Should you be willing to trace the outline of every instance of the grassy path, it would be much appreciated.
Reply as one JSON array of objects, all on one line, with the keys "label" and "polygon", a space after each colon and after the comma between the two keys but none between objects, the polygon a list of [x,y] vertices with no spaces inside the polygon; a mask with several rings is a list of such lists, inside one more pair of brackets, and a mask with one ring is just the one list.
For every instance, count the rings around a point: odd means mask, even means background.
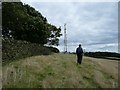
[{"label": "grassy path", "polygon": [[[76,62],[76,56],[71,54],[52,54],[54,55],[44,56],[35,56],[27,58],[26,59],[13,62],[12,62],[3,66],[3,89],[4,87],[15,88],[51,88],[109,88],[114,87],[112,88],[118,87],[118,82],[117,84],[118,76],[118,65],[117,67],[118,61],[103,60],[103,59],[100,60],[98,59],[86,57],[83,58],[83,62],[82,65],[77,65]],[[113,70],[113,72],[110,71]]]}]

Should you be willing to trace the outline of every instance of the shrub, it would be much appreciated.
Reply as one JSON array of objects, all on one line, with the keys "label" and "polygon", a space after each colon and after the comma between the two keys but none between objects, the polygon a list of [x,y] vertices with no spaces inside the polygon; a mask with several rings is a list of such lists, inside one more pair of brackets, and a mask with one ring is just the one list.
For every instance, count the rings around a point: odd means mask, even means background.
[{"label": "shrub", "polygon": [[51,50],[52,52],[59,53],[60,52],[57,48],[53,47],[45,47]]},{"label": "shrub", "polygon": [[21,41],[9,39],[5,39],[3,40],[2,41],[2,61],[5,62],[9,60],[14,60],[23,58],[36,55],[48,55],[52,53],[52,49],[51,51],[49,48],[41,46],[40,44],[32,43],[24,41]]}]

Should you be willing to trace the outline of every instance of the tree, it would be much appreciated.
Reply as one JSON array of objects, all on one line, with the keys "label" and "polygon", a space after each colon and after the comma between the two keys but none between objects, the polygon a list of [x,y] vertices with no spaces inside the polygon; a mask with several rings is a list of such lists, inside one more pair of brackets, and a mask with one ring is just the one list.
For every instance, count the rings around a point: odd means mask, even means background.
[{"label": "tree", "polygon": [[59,43],[59,37],[61,36],[60,31],[61,33],[61,29],[56,27],[57,26],[52,25],[48,23],[46,17],[43,17],[41,13],[37,11],[32,7],[28,6],[30,5],[24,4],[24,6],[22,2],[3,2],[2,5],[3,3],[2,7],[3,7],[2,13],[3,19],[3,27],[2,34],[4,38],[7,37],[9,38],[11,35],[13,39],[21,40],[25,40],[33,43],[38,43],[42,45],[46,44],[53,45],[58,45]]},{"label": "tree", "polygon": [[50,45],[54,45],[58,46],[59,44],[59,37],[63,34],[60,34],[61,30],[60,26],[59,28],[57,28],[53,25],[50,25],[49,31],[50,29],[51,33],[48,40],[48,44]]}]

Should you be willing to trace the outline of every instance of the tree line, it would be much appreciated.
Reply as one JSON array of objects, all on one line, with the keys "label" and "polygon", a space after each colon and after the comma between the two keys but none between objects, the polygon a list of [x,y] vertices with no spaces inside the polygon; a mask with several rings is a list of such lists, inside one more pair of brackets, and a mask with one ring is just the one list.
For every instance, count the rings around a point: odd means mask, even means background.
[{"label": "tree line", "polygon": [[111,52],[85,52],[84,55],[87,56],[97,58],[101,58],[115,60],[120,60],[120,54],[119,53]]},{"label": "tree line", "polygon": [[60,27],[56,27],[56,26],[49,23],[48,22],[46,17],[42,16],[43,15],[32,7],[27,4],[23,4],[22,2],[3,2],[2,5],[2,34],[3,38],[10,38],[18,40],[22,40],[27,41],[33,43],[37,43],[42,45],[46,44],[50,45],[54,45],[58,46],[59,44],[59,38],[62,34],[61,33],[61,29]]}]

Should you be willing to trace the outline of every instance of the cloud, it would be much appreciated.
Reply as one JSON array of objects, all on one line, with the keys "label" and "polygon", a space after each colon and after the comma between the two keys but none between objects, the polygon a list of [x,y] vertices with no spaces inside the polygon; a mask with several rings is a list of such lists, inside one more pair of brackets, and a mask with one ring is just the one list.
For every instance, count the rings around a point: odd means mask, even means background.
[{"label": "cloud", "polygon": [[31,0],[20,0],[23,2],[27,2],[25,3],[32,2],[118,2],[120,0],[105,0],[107,1],[103,0],[56,0],[58,1],[54,0],[35,0],[37,1]]},{"label": "cloud", "polygon": [[[85,51],[93,50],[91,51],[101,50],[101,51],[105,50],[112,51],[116,51],[117,53],[117,47],[116,45],[118,41],[118,15],[118,9],[117,2],[58,2],[60,3],[56,2],[30,2],[29,4],[42,13],[42,15],[46,17],[49,23],[56,25],[57,27],[61,26],[62,28],[62,35],[63,33],[64,27],[63,27],[65,22],[67,25],[67,33],[68,47],[68,51],[74,51],[77,46],[80,43],[82,43],[83,47],[87,50]],[[64,46],[63,48],[64,42],[63,44],[64,36],[60,37],[60,46],[58,47],[62,52],[64,48]],[[108,46],[111,45],[113,46]],[[111,48],[113,49],[110,49]]]}]

